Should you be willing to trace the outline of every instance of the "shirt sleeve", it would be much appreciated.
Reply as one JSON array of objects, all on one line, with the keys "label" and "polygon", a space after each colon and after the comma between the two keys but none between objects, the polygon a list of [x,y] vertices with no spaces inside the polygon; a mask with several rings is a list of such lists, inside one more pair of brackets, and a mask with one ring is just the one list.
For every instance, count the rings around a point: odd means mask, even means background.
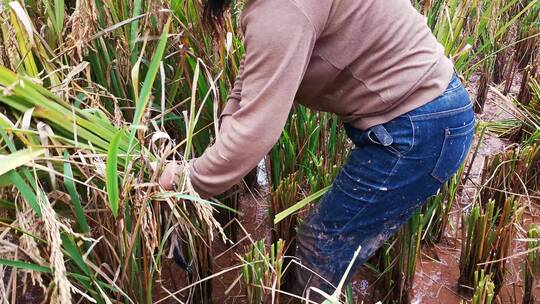
[{"label": "shirt sleeve", "polygon": [[227,103],[226,103],[220,116],[220,121],[223,116],[229,116],[236,112],[240,107],[241,96],[242,88],[242,76],[244,68],[245,56],[241,60],[237,76],[234,83],[233,87],[227,99]]},{"label": "shirt sleeve", "polygon": [[243,18],[246,53],[241,79],[240,100],[238,109],[231,114],[226,132],[221,133],[214,145],[208,148],[202,156],[190,162],[190,177],[193,186],[202,197],[206,198],[222,193],[238,182],[263,159],[280,137],[311,56],[317,35],[314,27],[306,15],[289,0],[274,0],[270,1],[252,1],[244,7]]}]

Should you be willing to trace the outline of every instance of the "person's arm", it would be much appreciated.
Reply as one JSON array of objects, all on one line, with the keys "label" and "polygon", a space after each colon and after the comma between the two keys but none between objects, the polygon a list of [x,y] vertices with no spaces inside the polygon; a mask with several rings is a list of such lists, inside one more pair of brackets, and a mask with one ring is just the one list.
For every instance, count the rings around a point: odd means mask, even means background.
[{"label": "person's arm", "polygon": [[245,57],[243,57],[240,62],[238,73],[236,78],[232,89],[227,99],[225,106],[222,111],[220,117],[220,122],[226,116],[230,116],[236,112],[240,107],[241,96],[242,88],[242,76],[244,68]]},{"label": "person's arm", "polygon": [[209,147],[201,157],[190,162],[190,178],[194,187],[202,197],[210,197],[221,193],[240,181],[270,150],[278,140],[290,112],[295,96],[308,64],[316,38],[316,32],[308,17],[289,0],[275,0],[271,1],[252,1],[247,4],[244,13],[246,55],[241,79],[242,83],[239,107],[227,119],[227,129],[223,130],[213,146]]},{"label": "person's arm", "polygon": [[229,119],[240,107],[241,96],[242,86],[242,75],[244,68],[244,64],[245,58],[244,56],[241,60],[238,73],[234,83],[234,85],[227,99],[227,102],[224,107],[219,118],[219,134],[225,133],[229,126]]}]

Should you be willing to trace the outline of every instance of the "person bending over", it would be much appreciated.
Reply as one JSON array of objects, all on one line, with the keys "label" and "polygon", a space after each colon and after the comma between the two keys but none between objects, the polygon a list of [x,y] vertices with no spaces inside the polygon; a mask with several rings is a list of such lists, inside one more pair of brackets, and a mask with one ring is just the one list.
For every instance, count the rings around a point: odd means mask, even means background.
[{"label": "person bending over", "polygon": [[[294,102],[314,110],[335,113],[340,117],[344,129],[355,146],[327,193],[298,227],[296,256],[303,265],[329,281],[331,285],[308,272],[297,270],[295,284],[300,290],[311,285],[331,294],[343,275],[357,248],[362,248],[350,275],[410,218],[412,214],[456,172],[465,159],[473,137],[475,121],[469,96],[453,70],[453,64],[426,24],[425,18],[415,10],[409,0],[370,0],[356,1],[334,0],[247,0],[241,14],[241,28],[244,36],[246,53],[240,64],[239,74],[221,115],[220,135],[202,156],[189,162],[189,176],[196,191],[205,199],[220,194],[238,182],[265,157],[280,136]],[[230,7],[230,0],[207,0],[205,9],[207,20],[219,24],[224,10]],[[178,177],[180,165],[168,164],[159,182],[166,189],[171,189]]]}]

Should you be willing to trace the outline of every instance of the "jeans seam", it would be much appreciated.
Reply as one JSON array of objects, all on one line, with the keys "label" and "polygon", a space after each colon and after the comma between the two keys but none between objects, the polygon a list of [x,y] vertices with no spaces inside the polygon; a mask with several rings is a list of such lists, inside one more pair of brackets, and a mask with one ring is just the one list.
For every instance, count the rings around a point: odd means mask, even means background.
[{"label": "jeans seam", "polygon": [[458,114],[462,112],[464,112],[472,108],[472,104],[468,102],[468,104],[459,108],[433,113],[422,114],[414,115],[411,116],[411,120],[414,121],[419,121],[437,118],[441,116],[447,115],[450,114]]},{"label": "jeans seam", "polygon": [[372,130],[368,130],[367,136],[370,141],[375,144],[381,146],[396,156],[399,157],[405,156],[408,153],[413,149],[415,142],[415,126],[411,117],[409,114],[405,114],[402,116],[406,116],[408,118],[410,126],[412,129],[412,133],[411,144],[409,148],[403,151],[400,151],[391,145],[387,146],[385,146],[378,142],[376,142],[372,139],[370,135],[372,132]]},{"label": "jeans seam", "polygon": [[368,139],[374,144],[378,146],[380,146],[385,149],[389,152],[393,154],[398,157],[401,157],[402,154],[396,149],[390,145],[388,146],[384,146],[382,143],[374,141],[371,137],[370,133],[371,134],[373,133],[371,129],[369,129],[367,135]]},{"label": "jeans seam", "polygon": [[[351,198],[358,201],[359,200],[360,200],[359,198],[354,196],[350,194],[346,191],[338,184],[340,183],[335,183],[336,188],[338,188],[342,193]],[[363,209],[358,212],[360,212],[365,208],[365,206]]]},{"label": "jeans seam", "polygon": [[459,89],[460,87],[461,89],[462,84],[460,83],[452,87],[450,87],[444,91],[442,95],[446,94],[451,93]]},{"label": "jeans seam", "polygon": [[412,135],[411,144],[408,150],[401,153],[401,155],[405,155],[409,153],[413,148],[415,144],[415,126],[411,117],[409,114],[406,114],[407,118],[408,117],[410,125],[411,125],[412,131]]},{"label": "jeans seam", "polygon": [[388,147],[385,147],[388,151],[392,153],[398,157],[401,157],[402,155],[402,153],[400,152],[395,148],[391,146],[386,146]]},{"label": "jeans seam", "polygon": [[351,174],[347,172],[345,167],[343,167],[342,170],[343,173],[349,178],[353,180],[355,180],[355,179]]},{"label": "jeans seam", "polygon": [[448,128],[446,128],[445,127],[443,144],[436,163],[435,162],[435,166],[431,172],[431,176],[437,180],[442,183],[444,183],[444,180],[441,179],[441,177],[434,173],[439,169],[439,167],[441,163],[442,157],[446,151],[446,142],[448,138]]},{"label": "jeans seam", "polygon": [[[389,179],[394,176],[396,169],[402,158],[400,157],[402,156],[398,156],[395,163],[392,168],[389,175],[386,178],[383,183],[381,187],[385,188]],[[372,196],[371,200],[373,198]],[[377,194],[376,192],[375,194]]]},{"label": "jeans seam", "polygon": [[[459,133],[448,133],[447,136],[448,138],[452,138],[461,136],[468,133],[475,127],[476,121],[473,119],[471,122],[464,126],[462,127],[466,129],[465,130]],[[448,131],[451,128],[447,128]]]},{"label": "jeans seam", "polygon": [[[346,195],[355,200],[359,201],[361,199],[348,193],[340,184],[336,182],[335,185],[341,191]],[[346,171],[345,167],[343,167],[342,170],[343,173],[349,178],[354,181],[357,178],[354,178],[351,174]],[[365,201],[370,201],[376,194],[376,192],[375,192]],[[387,179],[386,178],[381,187],[384,187]],[[395,168],[391,169],[394,170],[394,169]]]},{"label": "jeans seam", "polygon": [[408,118],[410,125],[410,126],[412,129],[412,136],[411,143],[410,147],[406,150],[401,152],[399,151],[395,148],[390,145],[391,146],[384,147],[386,148],[395,155],[399,158],[403,157],[404,156],[410,152],[413,148],[415,143],[415,129],[413,121],[411,118],[412,117],[408,114],[403,114]]},{"label": "jeans seam", "polygon": [[450,134],[446,137],[450,138],[453,138],[461,136],[466,134],[470,132],[470,130],[467,130],[467,131],[456,134]]}]

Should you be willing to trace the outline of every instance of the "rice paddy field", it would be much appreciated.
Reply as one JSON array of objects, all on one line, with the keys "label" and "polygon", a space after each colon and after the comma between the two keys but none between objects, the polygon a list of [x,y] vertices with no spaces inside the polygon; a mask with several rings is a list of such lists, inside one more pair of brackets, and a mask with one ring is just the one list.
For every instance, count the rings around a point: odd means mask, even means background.
[{"label": "rice paddy field", "polygon": [[[214,37],[206,31],[201,20],[202,4],[199,0],[1,0],[0,5],[0,303],[286,303],[279,285],[288,279],[286,257],[294,255],[295,227],[329,187],[351,147],[337,117],[295,106],[281,138],[262,163],[237,186],[213,200],[201,200],[186,178],[175,192],[164,192],[157,183],[162,169],[171,160],[186,162],[202,153],[219,134],[217,121],[238,71],[244,49],[237,25],[242,3],[236,1],[225,20],[223,33]],[[540,0],[411,0],[442,44],[471,95],[478,120],[475,139],[465,165],[356,274],[353,284],[341,287],[341,297],[330,298],[327,303],[500,303],[539,304],[540,296]]]}]

